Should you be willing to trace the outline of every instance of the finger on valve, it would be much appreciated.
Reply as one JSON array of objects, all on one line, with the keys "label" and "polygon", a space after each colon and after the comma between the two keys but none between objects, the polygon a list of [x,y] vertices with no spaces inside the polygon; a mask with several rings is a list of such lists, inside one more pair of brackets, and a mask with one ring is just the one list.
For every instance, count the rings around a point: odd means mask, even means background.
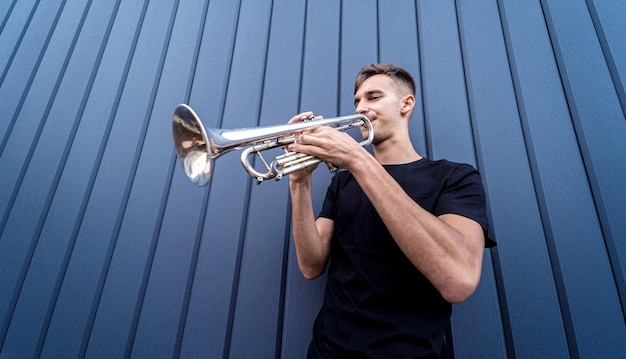
[{"label": "finger on valve", "polygon": [[288,123],[292,123],[301,122],[313,117],[313,113],[311,112],[304,112],[297,115],[296,115],[289,120]]}]

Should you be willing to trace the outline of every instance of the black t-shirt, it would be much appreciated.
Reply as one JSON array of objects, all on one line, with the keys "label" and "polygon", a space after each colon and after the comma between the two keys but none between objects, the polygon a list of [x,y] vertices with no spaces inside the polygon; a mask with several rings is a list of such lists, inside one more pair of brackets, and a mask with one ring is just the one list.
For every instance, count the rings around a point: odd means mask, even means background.
[{"label": "black t-shirt", "polygon": [[[444,332],[450,321],[451,306],[405,256],[396,244],[372,205],[350,173],[343,171],[334,176],[328,189],[320,217],[333,219],[334,227],[327,283],[323,304],[314,326],[313,340],[309,349],[309,358],[391,358],[438,357],[442,349]],[[423,159],[406,165],[385,165],[385,169],[420,206],[436,216],[449,213],[462,215],[478,222],[484,228],[486,247],[495,245],[490,236],[485,207],[486,200],[478,172],[469,165]]]}]

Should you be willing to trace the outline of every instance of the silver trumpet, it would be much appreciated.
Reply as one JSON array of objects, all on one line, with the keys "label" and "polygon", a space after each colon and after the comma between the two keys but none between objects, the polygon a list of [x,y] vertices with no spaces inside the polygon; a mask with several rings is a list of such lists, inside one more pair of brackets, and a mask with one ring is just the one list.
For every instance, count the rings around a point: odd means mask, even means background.
[{"label": "silver trumpet", "polygon": [[[359,143],[362,147],[372,143],[374,134],[371,122],[365,115],[354,115],[281,125],[251,128],[227,129],[205,128],[193,109],[185,104],[181,104],[174,110],[172,127],[174,143],[178,159],[182,165],[186,174],[191,181],[199,186],[207,185],[211,179],[214,159],[230,151],[247,147],[241,154],[241,161],[245,170],[256,180],[258,184],[265,180],[273,178],[278,181],[284,176],[307,167],[315,165],[321,162],[318,158],[300,153],[287,151],[268,164],[262,156],[260,152],[281,146],[285,146],[296,141],[301,133],[310,128],[321,126],[329,126],[341,131],[356,127],[365,126],[369,132],[366,139]],[[249,157],[255,153],[267,169],[265,173],[257,171],[249,162]],[[338,169],[327,162],[328,167],[331,172]]]}]

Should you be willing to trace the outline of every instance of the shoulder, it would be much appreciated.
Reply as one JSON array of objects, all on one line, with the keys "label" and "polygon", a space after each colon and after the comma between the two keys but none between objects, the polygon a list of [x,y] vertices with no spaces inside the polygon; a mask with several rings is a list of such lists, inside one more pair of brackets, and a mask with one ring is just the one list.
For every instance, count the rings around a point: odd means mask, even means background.
[{"label": "shoulder", "polygon": [[455,178],[464,177],[470,174],[478,174],[478,172],[475,168],[468,164],[455,162],[444,159],[437,160],[433,160],[426,158],[422,158],[421,160],[396,167],[392,166],[384,166],[391,171],[398,171],[407,174],[413,174],[427,177],[435,181],[447,181]]},{"label": "shoulder", "polygon": [[470,165],[465,163],[455,162],[444,159],[438,160],[429,160],[432,166],[452,172],[461,171],[469,172],[476,171],[474,167]]},{"label": "shoulder", "polygon": [[480,183],[480,176],[478,170],[469,164],[450,161],[443,159],[441,160],[431,161],[431,170],[437,173],[439,178],[446,181],[447,184],[451,185],[460,181],[468,181]]}]

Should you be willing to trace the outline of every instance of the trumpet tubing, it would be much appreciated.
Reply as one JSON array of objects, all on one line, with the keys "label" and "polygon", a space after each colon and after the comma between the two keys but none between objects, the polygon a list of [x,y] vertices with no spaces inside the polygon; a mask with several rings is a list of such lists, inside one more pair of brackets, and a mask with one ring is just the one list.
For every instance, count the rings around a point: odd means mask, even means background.
[{"label": "trumpet tubing", "polygon": [[[205,128],[201,121],[192,108],[185,104],[180,104],[174,111],[172,123],[172,131],[177,157],[189,179],[194,183],[200,186],[204,186],[210,182],[213,170],[213,163],[215,159],[224,154],[233,150],[245,148],[241,155],[241,161],[244,168],[258,183],[271,178],[278,180],[291,173],[317,164],[321,162],[318,158],[297,152],[288,152],[276,157],[274,161],[267,163],[263,157],[261,152],[278,147],[283,147],[298,140],[299,134],[311,128],[321,126],[330,126],[337,130],[344,131],[351,128],[363,126],[368,129],[368,137],[359,143],[362,147],[372,143],[374,134],[371,122],[365,115],[354,115],[274,126],[234,129],[225,129]],[[251,155],[257,155],[265,166],[267,172],[258,172],[249,161]],[[327,163],[329,170],[334,171],[338,169],[331,164]]]}]

